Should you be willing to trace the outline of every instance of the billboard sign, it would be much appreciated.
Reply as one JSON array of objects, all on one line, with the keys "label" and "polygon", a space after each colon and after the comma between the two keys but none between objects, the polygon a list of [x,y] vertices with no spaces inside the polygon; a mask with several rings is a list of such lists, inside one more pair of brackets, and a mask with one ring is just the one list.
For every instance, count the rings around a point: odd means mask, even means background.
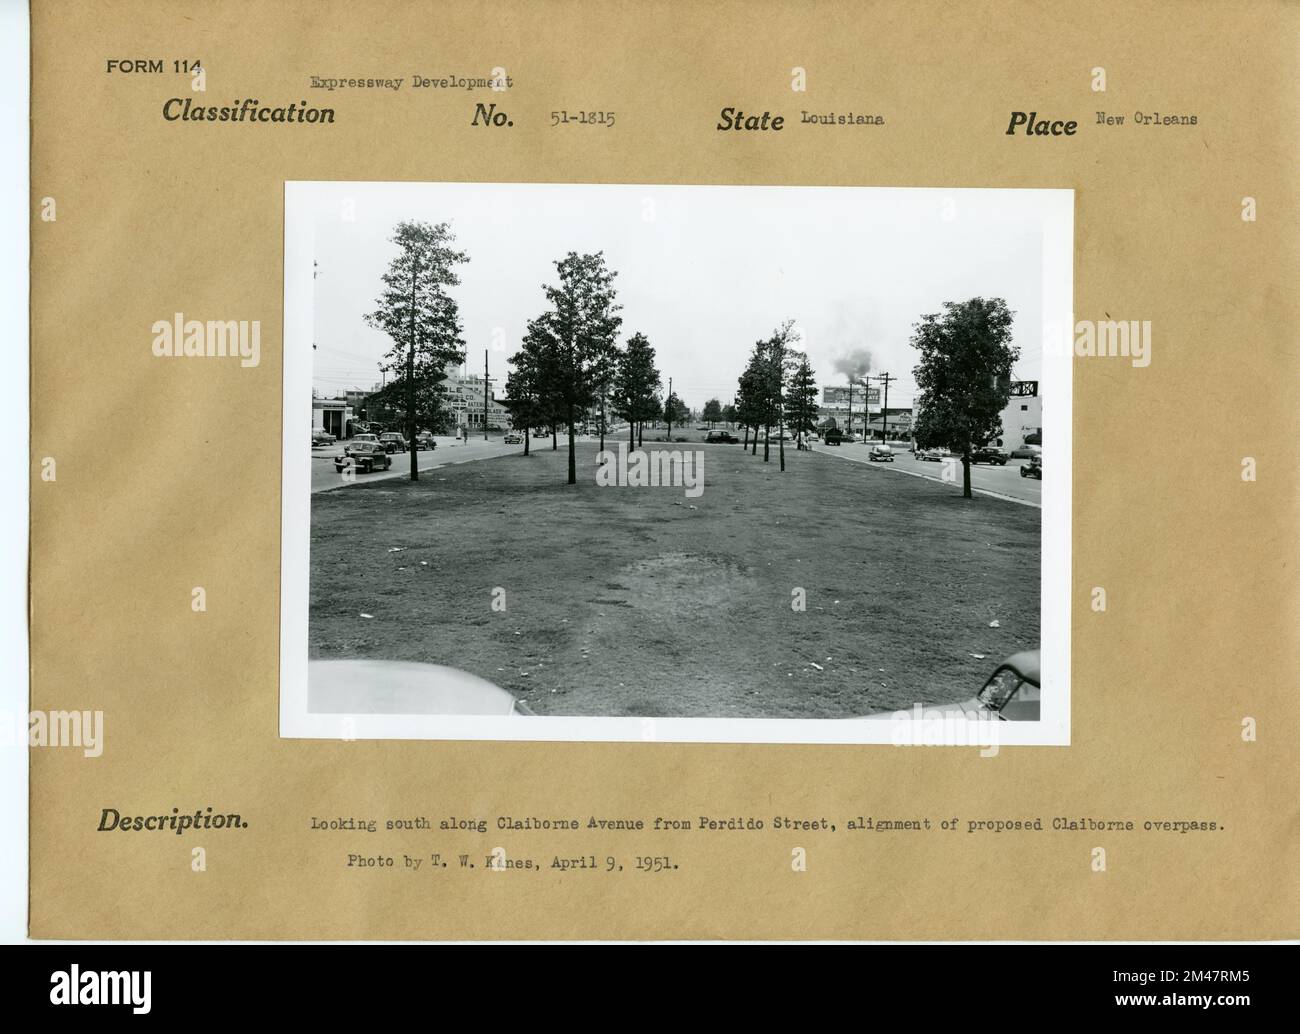
[{"label": "billboard sign", "polygon": [[[823,386],[823,406],[839,406],[848,407],[850,400],[850,388],[846,386]],[[880,389],[876,387],[867,387],[855,386],[852,390],[852,401],[855,407],[860,405],[865,391],[868,404],[876,406],[880,405]]]}]

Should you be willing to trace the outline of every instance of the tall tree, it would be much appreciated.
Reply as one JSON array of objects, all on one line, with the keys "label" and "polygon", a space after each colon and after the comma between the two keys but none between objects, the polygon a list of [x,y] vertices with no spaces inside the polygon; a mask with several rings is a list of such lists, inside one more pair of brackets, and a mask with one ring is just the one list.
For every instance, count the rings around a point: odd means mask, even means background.
[{"label": "tall tree", "polygon": [[749,362],[738,381],[736,406],[738,419],[743,423],[745,430],[745,441],[743,447],[751,447],[750,430],[753,430],[751,454],[756,452],[759,425],[762,419],[762,405],[760,395],[757,346],[755,352],[751,354]]},{"label": "tall tree", "polygon": [[637,422],[637,444],[639,448],[644,446],[644,427],[646,420],[658,421],[663,410],[664,402],[662,392],[662,385],[658,384],[647,401],[646,409],[642,413]]},{"label": "tall tree", "polygon": [[792,353],[793,365],[785,400],[786,423],[793,429],[798,443],[802,444],[803,437],[816,428],[817,407],[816,402],[817,388],[814,372],[805,353]]},{"label": "tall tree", "polygon": [[545,411],[542,395],[542,385],[544,378],[537,354],[526,347],[519,349],[508,358],[508,362],[513,368],[508,372],[506,389],[510,404],[512,427],[522,426],[524,435],[524,455],[529,455],[533,427],[544,427]]},{"label": "tall tree", "polygon": [[971,451],[1001,434],[1000,416],[1010,397],[1012,367],[1019,357],[1019,350],[1011,344],[1013,315],[1002,298],[973,298],[962,302],[945,302],[941,313],[925,314],[914,327],[911,345],[921,353],[912,373],[918,388],[914,429],[917,444],[922,447],[944,447],[959,450],[963,465],[963,497],[971,498]]},{"label": "tall tree", "polygon": [[550,308],[529,322],[524,346],[534,348],[545,358],[543,392],[559,423],[563,423],[568,433],[568,484],[576,484],[576,421],[578,414],[593,403],[598,387],[607,375],[621,321],[613,283],[616,273],[606,267],[603,253],[581,254],[572,251],[555,263],[559,282],[542,286]]},{"label": "tall tree", "polygon": [[636,429],[644,419],[654,416],[659,410],[658,395],[661,383],[660,373],[655,365],[655,351],[646,337],[638,331],[628,339],[625,350],[619,355],[611,387],[611,405],[615,415],[629,422],[629,445],[636,446]]},{"label": "tall tree", "polygon": [[734,425],[737,419],[737,407],[733,404],[729,403],[722,408],[720,419],[724,421],[730,429]]},{"label": "tall tree", "polygon": [[673,422],[683,426],[690,418],[690,410],[675,392],[672,392],[663,403],[661,415],[667,423],[667,437],[670,442]]},{"label": "tall tree", "polygon": [[702,413],[702,420],[711,427],[716,423],[723,421],[723,409],[720,400],[714,397],[705,403]]},{"label": "tall tree", "polygon": [[431,224],[418,221],[400,221],[391,240],[400,249],[382,277],[383,285],[375,311],[363,317],[368,325],[386,333],[394,343],[379,365],[396,376],[395,389],[404,393],[411,480],[418,480],[417,416],[420,409],[437,411],[436,401],[443,393],[447,366],[464,361],[464,344],[458,306],[447,290],[461,283],[454,267],[468,261],[468,255],[451,247],[455,239],[448,223]]},{"label": "tall tree", "polygon": [[794,340],[793,321],[788,320],[776,329],[767,343],[768,383],[770,394],[769,404],[778,424],[778,446],[780,470],[785,471],[784,443],[785,439],[786,386],[793,373],[794,352],[790,344]]},{"label": "tall tree", "polygon": [[[773,424],[783,433],[784,408],[783,403],[785,381],[787,377],[793,322],[787,320],[768,338],[755,343],[742,382],[747,412],[751,414],[756,426],[755,453],[757,445],[757,432],[761,426],[763,432],[764,462],[770,461],[770,432]],[[784,464],[783,443],[779,437],[778,443],[782,468]]]}]

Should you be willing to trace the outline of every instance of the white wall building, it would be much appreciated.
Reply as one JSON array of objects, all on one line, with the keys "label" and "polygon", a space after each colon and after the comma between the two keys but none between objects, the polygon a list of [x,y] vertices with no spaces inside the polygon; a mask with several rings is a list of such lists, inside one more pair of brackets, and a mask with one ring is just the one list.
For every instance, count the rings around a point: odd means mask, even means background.
[{"label": "white wall building", "polygon": [[[1003,432],[1000,441],[996,443],[1007,449],[1016,449],[1025,443],[1025,439],[1032,434],[1041,436],[1042,428],[1042,419],[1041,398],[1036,393],[1032,395],[1012,395],[1001,416]],[[1022,385],[1033,385],[1033,391],[1037,391],[1037,385],[1032,382],[1021,382]],[[1030,390],[1026,387],[1021,390]]]},{"label": "white wall building", "polygon": [[312,422],[314,431],[324,430],[339,439],[346,437],[348,422],[353,419],[353,411],[346,399],[339,398],[327,399],[314,397],[312,401]]}]

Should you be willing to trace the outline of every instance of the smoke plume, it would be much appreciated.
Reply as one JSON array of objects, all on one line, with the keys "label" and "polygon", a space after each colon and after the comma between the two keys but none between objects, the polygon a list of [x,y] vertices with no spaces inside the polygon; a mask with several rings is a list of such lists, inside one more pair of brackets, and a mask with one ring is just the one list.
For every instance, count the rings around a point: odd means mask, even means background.
[{"label": "smoke plume", "polygon": [[834,361],[833,365],[835,370],[844,375],[850,382],[859,382],[872,370],[872,354],[867,348],[861,348],[852,351]]}]

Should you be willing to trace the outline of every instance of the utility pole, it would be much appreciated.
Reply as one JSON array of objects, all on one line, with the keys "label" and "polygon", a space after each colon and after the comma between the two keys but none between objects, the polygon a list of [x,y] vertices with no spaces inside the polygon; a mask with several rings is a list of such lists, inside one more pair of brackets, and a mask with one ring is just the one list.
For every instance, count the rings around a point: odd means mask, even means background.
[{"label": "utility pole", "polygon": [[667,422],[667,440],[671,445],[671,435],[672,417],[674,405],[672,384],[674,379],[670,376],[669,391],[666,408]]},{"label": "utility pole", "polygon": [[852,412],[853,390],[853,381],[851,377],[848,380],[848,403],[847,432],[851,439],[852,427]]},{"label": "utility pole", "polygon": [[488,367],[489,355],[488,349],[485,349],[484,386],[484,409],[483,413],[484,423],[484,440],[488,440],[489,385]]},{"label": "utility pole", "polygon": [[898,378],[894,378],[887,372],[875,378],[883,384],[882,425],[882,442],[887,442],[888,394],[889,383]]}]

